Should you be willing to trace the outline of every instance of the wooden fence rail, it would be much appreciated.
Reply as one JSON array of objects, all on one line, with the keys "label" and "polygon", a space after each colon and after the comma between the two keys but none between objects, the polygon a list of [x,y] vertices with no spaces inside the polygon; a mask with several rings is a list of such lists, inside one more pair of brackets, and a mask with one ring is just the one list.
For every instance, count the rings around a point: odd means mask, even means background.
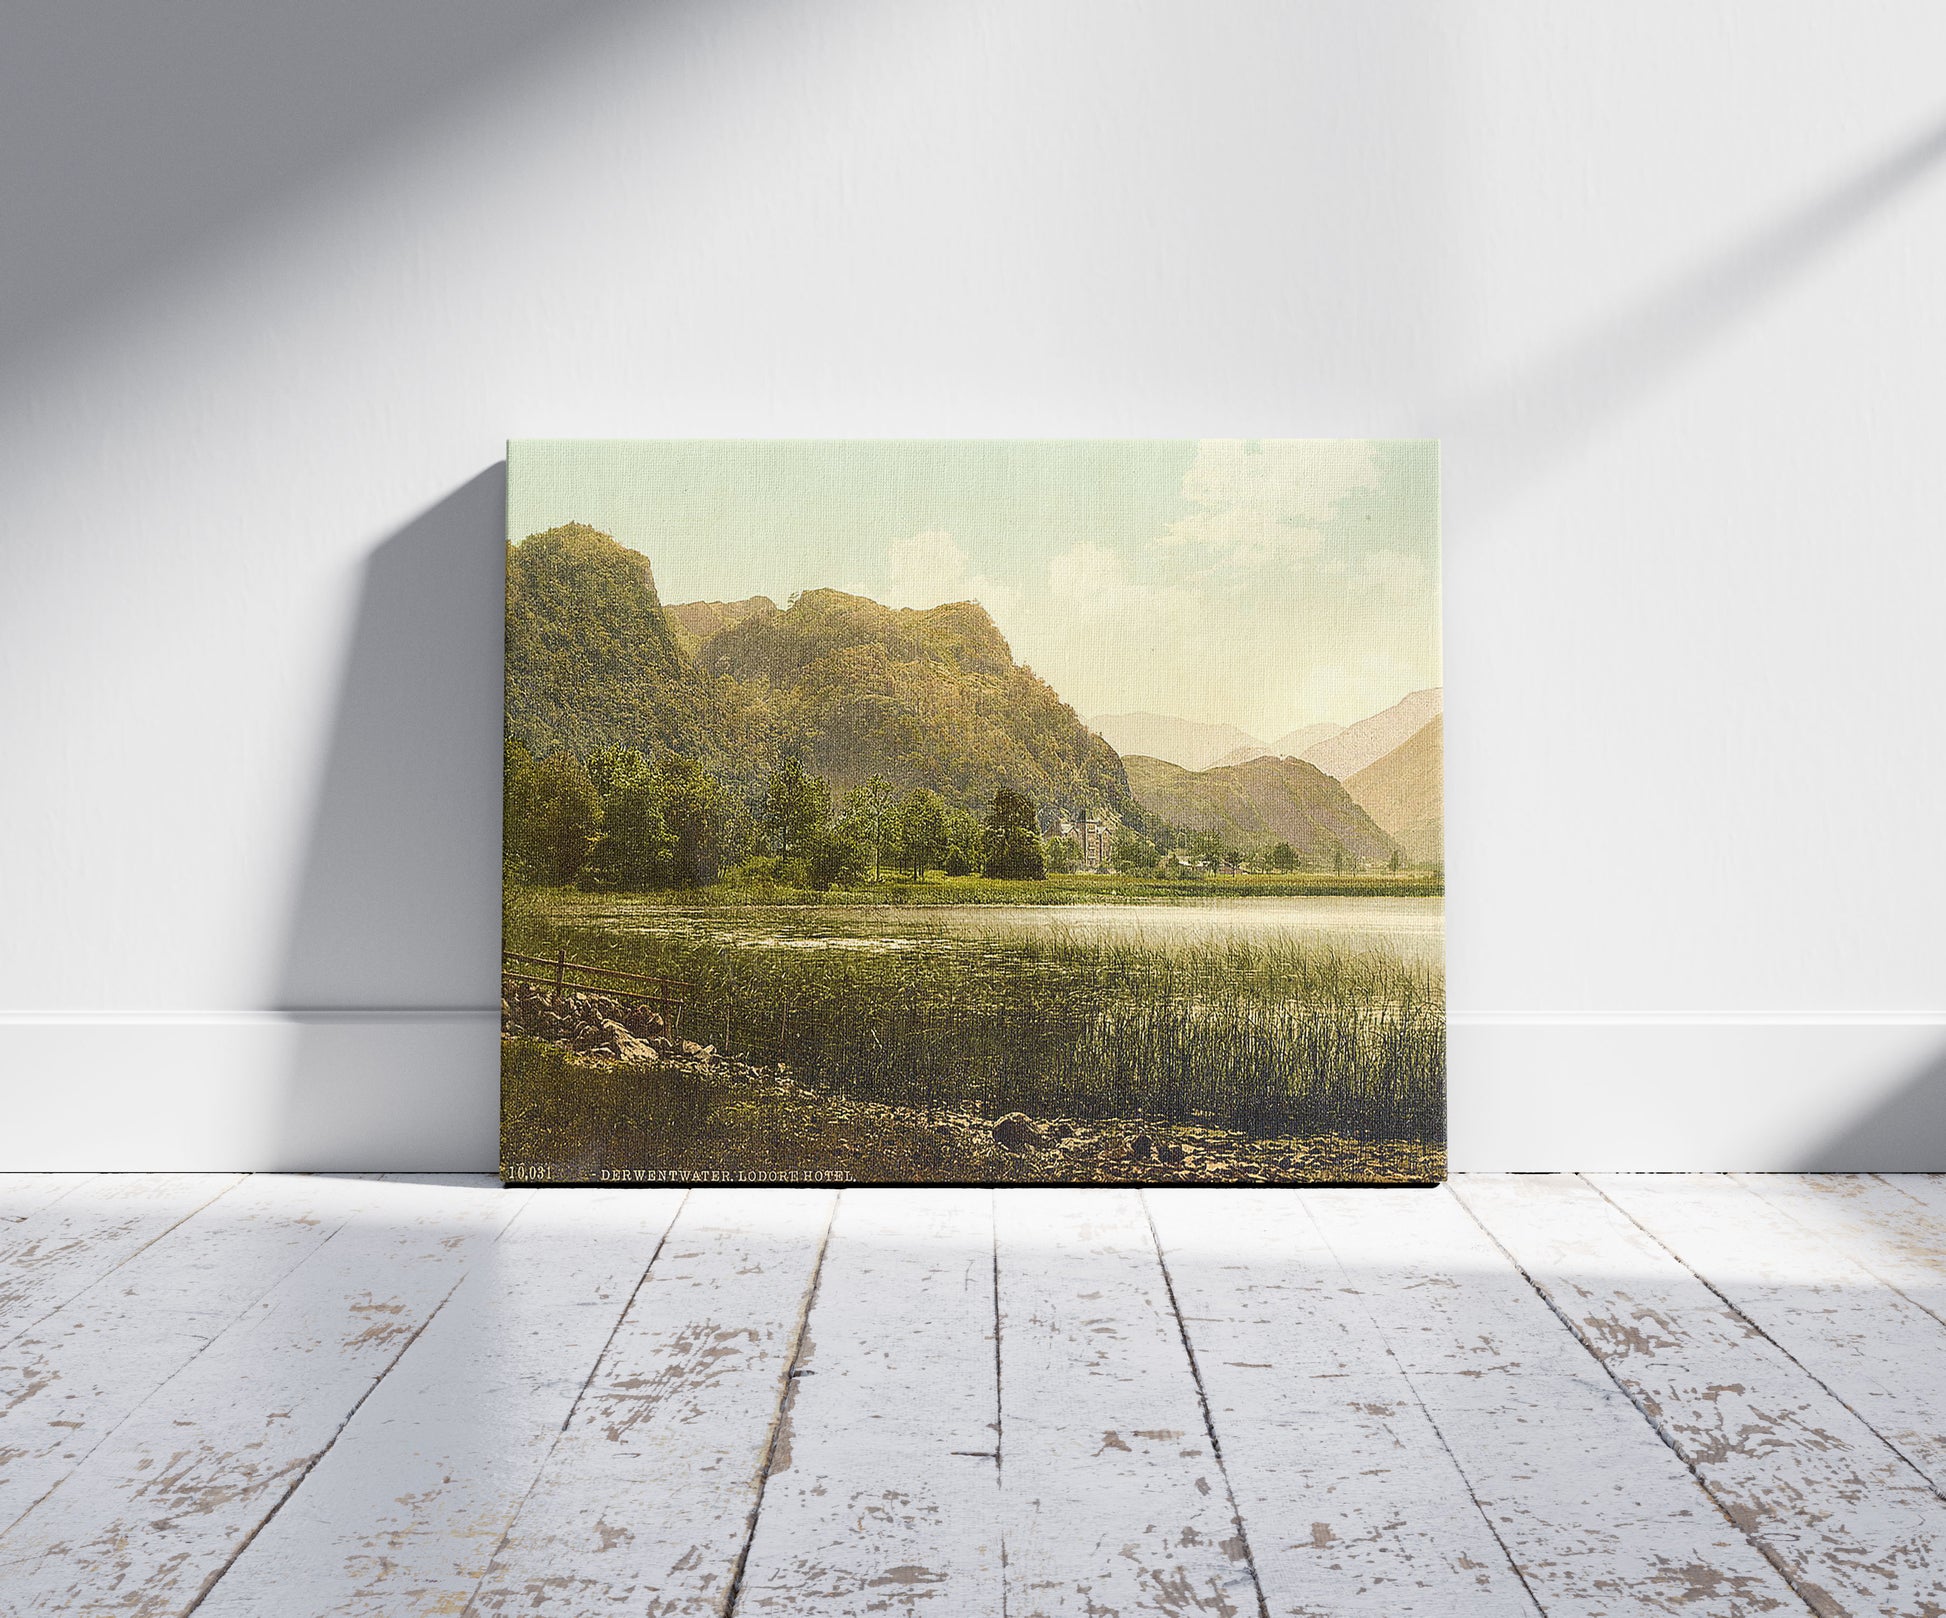
[{"label": "wooden fence rail", "polygon": [[[570,975],[653,985],[659,990],[688,990],[694,986],[688,981],[572,962],[561,949],[552,959],[503,950],[503,978],[547,988],[556,996],[566,992],[591,993],[655,1005],[662,1010],[671,1036],[675,1035],[685,1003],[683,997],[665,992],[654,993],[619,987],[607,982],[574,982]],[[519,963],[552,969],[552,977],[539,977],[509,969],[508,963]]]}]

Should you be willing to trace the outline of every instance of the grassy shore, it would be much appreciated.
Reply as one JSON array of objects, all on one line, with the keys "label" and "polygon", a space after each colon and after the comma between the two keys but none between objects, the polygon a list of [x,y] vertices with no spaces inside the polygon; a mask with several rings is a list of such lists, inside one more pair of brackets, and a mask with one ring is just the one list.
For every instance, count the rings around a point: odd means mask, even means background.
[{"label": "grassy shore", "polygon": [[687,981],[683,1034],[760,1069],[782,1064],[812,1092],[853,1102],[928,1112],[945,1109],[1218,1128],[1265,1140],[1330,1135],[1361,1141],[1436,1141],[1442,1136],[1445,1053],[1442,973],[1387,951],[1337,948],[1280,937],[1219,942],[1108,938],[1057,928],[1041,936],[968,940],[908,927],[899,938],[799,930],[754,937],[692,926],[646,929],[616,925],[579,897],[537,894],[510,908],[507,947]]},{"label": "grassy shore", "polygon": [[[992,904],[1041,905],[1283,897],[1435,897],[1444,894],[1443,876],[1435,872],[1407,870],[1336,875],[1310,872],[1177,879],[1104,873],[1057,875],[1034,881],[997,879],[979,876],[949,877],[935,873],[918,880],[888,872],[876,881],[853,887],[818,890],[765,881],[728,880],[706,886],[673,888],[626,896],[631,904],[650,903],[674,907],[767,905],[908,906]],[[597,909],[616,896],[571,889],[546,889],[516,896],[516,903],[531,902],[557,912]]]}]

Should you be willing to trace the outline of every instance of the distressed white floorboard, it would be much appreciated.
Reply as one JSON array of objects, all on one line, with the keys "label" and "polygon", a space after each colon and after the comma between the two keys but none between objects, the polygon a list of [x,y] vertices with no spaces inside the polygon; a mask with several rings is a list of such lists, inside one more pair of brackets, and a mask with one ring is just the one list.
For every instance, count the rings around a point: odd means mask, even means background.
[{"label": "distressed white floorboard", "polygon": [[1941,1176],[1798,1175],[1733,1175],[1743,1186],[1852,1257],[1871,1273],[1941,1320],[1946,1320],[1946,1199]]},{"label": "distressed white floorboard", "polygon": [[40,1208],[72,1192],[98,1176],[72,1172],[39,1173],[31,1172],[0,1172],[0,1227],[18,1223]]},{"label": "distressed white floorboard", "polygon": [[244,1176],[228,1174],[121,1174],[100,1176],[38,1206],[17,1221],[0,1227],[0,1345],[9,1342],[20,1332],[97,1282],[197,1211],[242,1182]]},{"label": "distressed white floorboard", "polygon": [[0,1349],[0,1532],[9,1526],[76,1466],[122,1421],[343,1224],[385,1194],[375,1183],[295,1176],[254,1176],[203,1207]]},{"label": "distressed white floorboard", "polygon": [[1636,1613],[1708,1614],[1715,1618],[1804,1611],[1803,1601],[1726,1516],[1544,1300],[1447,1191],[1361,1190],[1300,1193],[1354,1289],[1541,1608],[1552,1618],[1617,1618]]},{"label": "distressed white floorboard", "polygon": [[382,1618],[459,1613],[477,1586],[683,1200],[680,1190],[555,1190],[535,1192],[498,1241],[480,1255],[440,1311],[365,1402],[298,1492],[254,1540],[197,1611],[199,1618]]},{"label": "distressed white floorboard", "polygon": [[997,1196],[1002,1416],[1002,1484],[1009,1618],[1063,1614],[1254,1614],[1260,1604],[1234,1501],[1211,1443],[1191,1366],[1139,1194],[1127,1189],[1079,1191],[1010,1190]]},{"label": "distressed white floorboard", "polygon": [[1469,1177],[1458,1193],[1625,1386],[1739,1525],[1772,1555],[1808,1601],[1826,1611],[1908,1617],[1946,1613],[1946,1506],[1922,1475],[1817,1380],[1593,1187],[1573,1176]]},{"label": "distressed white floorboard", "polygon": [[842,1614],[922,1611],[967,1618],[998,1617],[1003,1607],[998,1477],[1001,1466],[995,1321],[993,1193],[975,1189],[856,1189],[841,1196],[741,1587],[737,1613]]},{"label": "distressed white floorboard", "polygon": [[1946,1325],[1882,1281],[1847,1253],[1725,1175],[1598,1175],[1587,1179],[1927,1476],[1935,1492],[1946,1492]]},{"label": "distressed white floorboard", "polygon": [[723,1611],[748,1539],[836,1194],[819,1190],[696,1190],[690,1196],[495,1557],[468,1612],[514,1615],[713,1614]]},{"label": "distressed white floorboard", "polygon": [[1902,1193],[1925,1206],[1936,1220],[1946,1220],[1946,1173],[1887,1173],[1871,1176],[1874,1180]]},{"label": "distressed white floorboard", "polygon": [[697,1191],[640,1190],[507,1193],[478,1178],[0,1177],[0,1286],[30,1323],[0,1356],[0,1614],[265,1615],[517,1614],[1222,1613],[1301,1617],[1941,1614],[1946,1386],[1946,1182],[1931,1176],[1465,1178],[1451,1191]]},{"label": "distressed white floorboard", "polygon": [[364,1398],[443,1302],[479,1249],[489,1244],[527,1195],[476,1182],[352,1184],[348,1197],[373,1200],[139,1407],[0,1539],[0,1588],[7,1590],[8,1614],[77,1613],[160,1615],[187,1612],[297,1484]]},{"label": "distressed white floorboard", "polygon": [[1267,1607],[1281,1618],[1467,1618],[1471,1615],[1534,1615],[1538,1610],[1359,1298],[1349,1294],[1338,1262],[1298,1200],[1285,1191],[1166,1189],[1144,1193],[1204,1387]]}]

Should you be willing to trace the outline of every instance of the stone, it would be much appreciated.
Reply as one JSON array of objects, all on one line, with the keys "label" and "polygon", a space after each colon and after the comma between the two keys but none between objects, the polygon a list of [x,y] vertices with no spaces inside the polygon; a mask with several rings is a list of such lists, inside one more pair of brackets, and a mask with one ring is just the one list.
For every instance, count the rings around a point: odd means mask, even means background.
[{"label": "stone", "polygon": [[1023,1113],[1015,1112],[1004,1115],[992,1125],[992,1137],[1003,1148],[1013,1151],[1026,1151],[1043,1143],[1041,1134],[1031,1119]]}]

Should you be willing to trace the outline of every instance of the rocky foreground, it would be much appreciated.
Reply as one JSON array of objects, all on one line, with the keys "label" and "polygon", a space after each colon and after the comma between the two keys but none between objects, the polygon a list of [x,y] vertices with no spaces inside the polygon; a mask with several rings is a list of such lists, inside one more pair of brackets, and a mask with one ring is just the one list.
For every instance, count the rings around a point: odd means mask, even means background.
[{"label": "rocky foreground", "polygon": [[630,1091],[647,1107],[667,1107],[672,1084],[700,1103],[678,1141],[649,1136],[633,1149],[617,1149],[633,1131],[609,1122],[601,1132],[614,1146],[585,1177],[624,1178],[653,1164],[655,1179],[669,1179],[689,1163],[720,1177],[724,1147],[742,1142],[730,1157],[764,1179],[815,1166],[824,1180],[835,1165],[850,1179],[1057,1183],[1215,1183],[1426,1182],[1444,1177],[1443,1150],[1425,1143],[1357,1140],[1337,1134],[1266,1140],[1219,1128],[1112,1118],[1036,1117],[1015,1110],[996,1117],[969,1109],[918,1107],[855,1099],[811,1085],[782,1065],[759,1068],[673,1034],[655,1008],[592,994],[561,994],[509,980],[503,984],[503,1034],[509,1039],[542,1041],[561,1053],[560,1072],[578,1073],[615,1108],[631,1112]]},{"label": "rocky foreground", "polygon": [[500,1009],[503,1035],[529,1037],[560,1044],[576,1054],[598,1061],[651,1064],[674,1059],[708,1064],[716,1058],[714,1047],[678,1039],[660,1013],[651,1005],[611,996],[569,991],[559,994],[520,979],[503,978]]}]

